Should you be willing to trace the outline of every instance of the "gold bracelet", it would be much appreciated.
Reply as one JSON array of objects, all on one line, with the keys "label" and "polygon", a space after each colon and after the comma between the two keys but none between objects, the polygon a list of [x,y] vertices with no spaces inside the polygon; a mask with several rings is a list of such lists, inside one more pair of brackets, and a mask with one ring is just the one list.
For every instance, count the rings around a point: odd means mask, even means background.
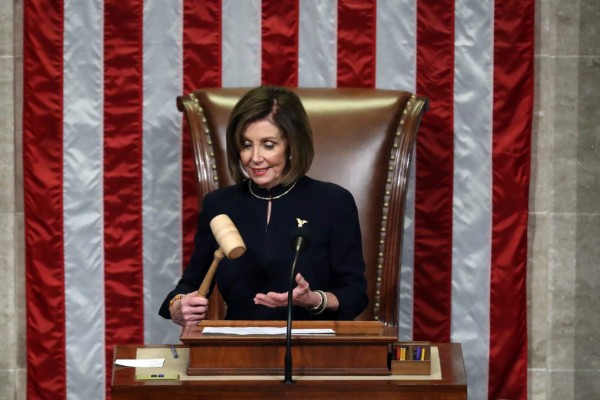
[{"label": "gold bracelet", "polygon": [[326,308],[328,300],[327,295],[321,290],[316,290],[315,292],[319,294],[321,298],[321,301],[319,305],[308,310],[312,313],[312,314],[317,315],[321,314]]},{"label": "gold bracelet", "polygon": [[170,300],[169,305],[169,309],[171,308],[176,301],[180,300],[185,296],[182,294],[177,294]]}]

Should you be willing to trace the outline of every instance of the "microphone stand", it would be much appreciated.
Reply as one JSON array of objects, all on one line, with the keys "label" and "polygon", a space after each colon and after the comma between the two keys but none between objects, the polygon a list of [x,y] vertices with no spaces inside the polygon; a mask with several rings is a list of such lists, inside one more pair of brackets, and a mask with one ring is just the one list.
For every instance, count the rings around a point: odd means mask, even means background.
[{"label": "microphone stand", "polygon": [[292,288],[294,281],[295,269],[298,258],[303,246],[304,239],[301,237],[296,238],[296,250],[294,259],[292,264],[288,294],[287,324],[286,335],[286,350],[285,357],[284,380],[285,385],[294,383],[292,379],[292,366],[291,343],[292,319],[292,310],[293,288]]}]

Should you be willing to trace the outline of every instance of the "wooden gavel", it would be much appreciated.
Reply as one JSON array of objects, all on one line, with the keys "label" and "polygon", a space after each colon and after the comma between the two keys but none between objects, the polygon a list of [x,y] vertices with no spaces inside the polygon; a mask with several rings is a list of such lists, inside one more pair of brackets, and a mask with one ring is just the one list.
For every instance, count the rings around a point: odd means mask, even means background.
[{"label": "wooden gavel", "polygon": [[225,257],[229,259],[235,259],[243,255],[246,251],[246,247],[237,229],[229,217],[223,213],[213,218],[210,223],[211,230],[220,248],[215,251],[213,260],[197,293],[198,296],[206,297],[208,293],[215,274],[220,261]]}]

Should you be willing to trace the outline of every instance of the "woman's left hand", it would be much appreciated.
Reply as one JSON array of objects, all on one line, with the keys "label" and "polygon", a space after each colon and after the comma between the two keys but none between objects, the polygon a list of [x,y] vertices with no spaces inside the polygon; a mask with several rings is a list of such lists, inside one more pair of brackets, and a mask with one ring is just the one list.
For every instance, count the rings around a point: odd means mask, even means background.
[{"label": "woman's left hand", "polygon": [[[299,272],[295,277],[297,285],[293,290],[292,295],[292,303],[294,306],[298,306],[309,309],[318,306],[321,301],[321,297],[319,294],[312,291],[309,284]],[[288,292],[281,293],[269,292],[267,294],[259,293],[255,296],[254,300],[255,304],[258,304],[273,308],[278,307],[286,307],[288,303]]]}]

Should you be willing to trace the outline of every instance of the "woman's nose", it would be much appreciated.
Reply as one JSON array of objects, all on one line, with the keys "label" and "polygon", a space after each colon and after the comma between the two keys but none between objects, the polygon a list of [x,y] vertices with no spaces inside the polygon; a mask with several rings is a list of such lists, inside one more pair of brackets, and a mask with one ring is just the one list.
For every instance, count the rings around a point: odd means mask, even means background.
[{"label": "woman's nose", "polygon": [[254,147],[252,153],[252,160],[254,163],[258,163],[262,160],[262,156],[259,147]]}]

